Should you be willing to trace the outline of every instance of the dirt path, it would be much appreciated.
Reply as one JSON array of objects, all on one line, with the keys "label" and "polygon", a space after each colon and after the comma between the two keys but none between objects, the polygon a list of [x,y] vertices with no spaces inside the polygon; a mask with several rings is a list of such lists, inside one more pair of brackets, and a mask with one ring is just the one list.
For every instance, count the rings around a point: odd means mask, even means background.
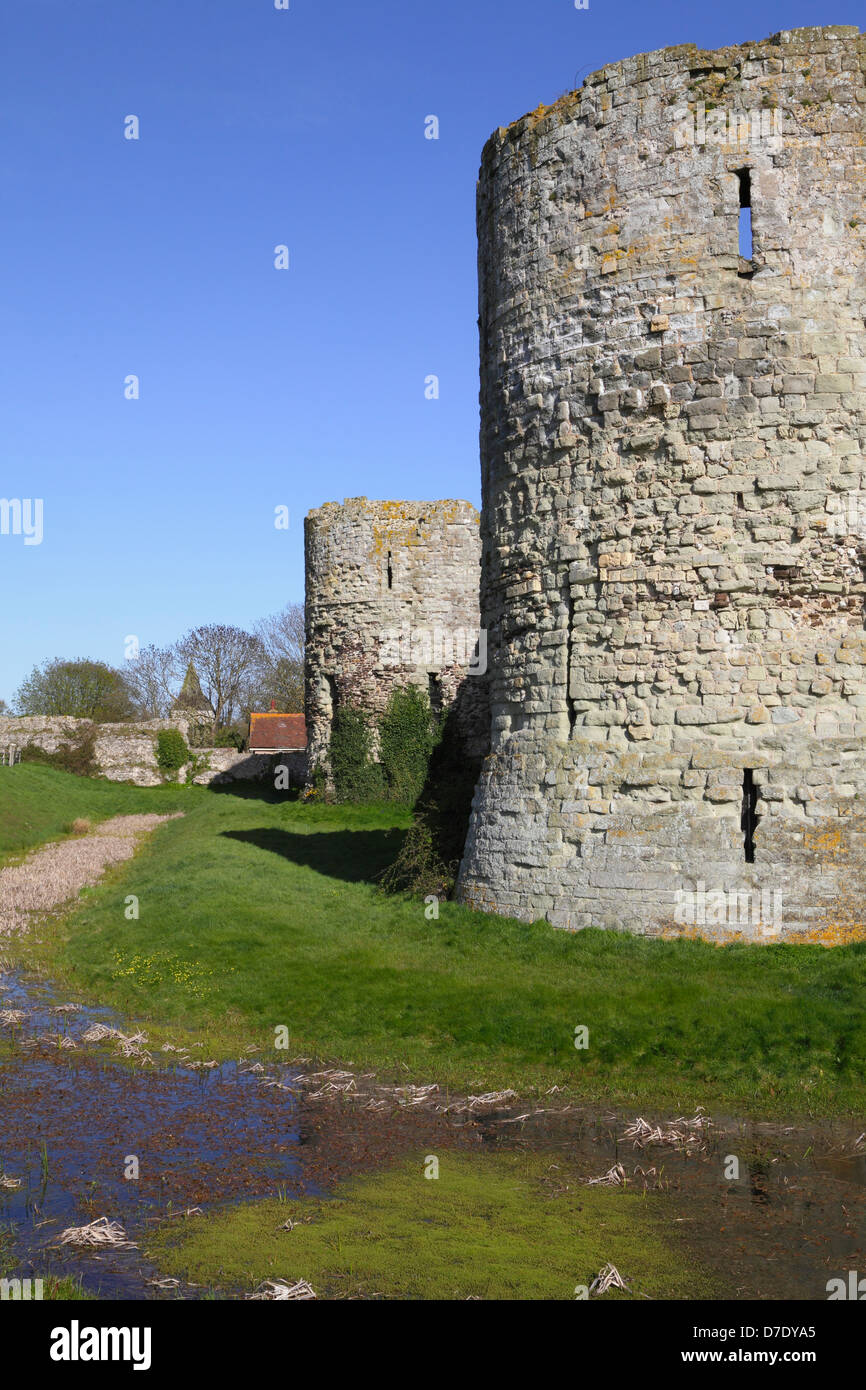
[{"label": "dirt path", "polygon": [[178,811],[170,815],[137,814],[114,817],[100,824],[88,835],[47,844],[28,856],[22,863],[0,870],[0,938],[26,929],[31,917],[56,909],[75,899],[83,887],[96,884],[109,867],[132,857],[142,839],[160,824],[184,814]]}]

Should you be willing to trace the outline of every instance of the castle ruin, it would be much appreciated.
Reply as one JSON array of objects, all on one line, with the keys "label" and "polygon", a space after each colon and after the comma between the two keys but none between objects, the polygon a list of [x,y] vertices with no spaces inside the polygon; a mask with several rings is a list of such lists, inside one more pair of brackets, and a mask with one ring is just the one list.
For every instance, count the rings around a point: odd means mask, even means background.
[{"label": "castle ruin", "polygon": [[[800,29],[713,53],[679,46],[613,63],[588,78],[583,88],[493,134],[483,154],[478,196],[483,487],[481,624],[488,637],[492,744],[476,793],[459,886],[460,897],[475,907],[575,928],[587,925],[761,939],[837,941],[864,935],[866,875],[866,632],[866,166],[864,162],[866,39],[855,27]],[[751,219],[752,247],[739,245],[739,225]]]},{"label": "castle ruin", "polygon": [[487,716],[484,650],[476,651],[479,638],[479,514],[469,502],[457,500],[419,502],[371,501],[362,497],[325,505],[309,513],[305,522],[306,607],[305,673],[309,774],[327,760],[334,711],[342,703],[375,716],[383,712],[393,689],[412,684],[426,691],[437,716],[453,709],[467,753],[478,757],[486,750]]}]

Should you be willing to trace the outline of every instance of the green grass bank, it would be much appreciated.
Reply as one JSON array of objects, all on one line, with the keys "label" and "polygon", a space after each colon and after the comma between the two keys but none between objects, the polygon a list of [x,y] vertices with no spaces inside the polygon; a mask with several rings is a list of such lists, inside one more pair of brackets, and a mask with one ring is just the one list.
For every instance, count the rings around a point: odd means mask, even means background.
[{"label": "green grass bank", "polygon": [[[7,849],[54,834],[79,814],[96,818],[124,811],[184,809],[186,815],[159,828],[137,855],[84,894],[76,910],[2,946],[4,953],[43,971],[80,997],[108,1003],[146,1024],[152,1037],[203,1038],[212,1055],[231,1055],[251,1041],[272,1049],[277,1027],[288,1028],[290,1052],[472,1093],[509,1085],[524,1094],[556,1085],[583,1102],[686,1111],[697,1105],[761,1116],[856,1115],[866,1101],[866,946],[716,946],[694,941],[653,941],[593,929],[574,934],[440,904],[438,919],[428,920],[423,902],[384,896],[373,880],[395,855],[409,818],[391,806],[318,806],[194,788],[134,789],[98,783],[27,765],[0,773],[1,821]],[[589,1028],[588,1049],[573,1046],[578,1025]],[[138,919],[126,917],[127,895],[138,897]]]},{"label": "green grass bank", "polygon": [[[70,833],[71,822],[80,817],[97,822],[119,814],[131,814],[143,812],[168,812],[185,808],[189,801],[189,789],[178,786],[143,788],[96,779],[75,777],[43,765],[27,763],[0,769],[0,864],[22,857],[22,853],[50,840],[61,839]],[[195,795],[200,789],[191,789]]]}]

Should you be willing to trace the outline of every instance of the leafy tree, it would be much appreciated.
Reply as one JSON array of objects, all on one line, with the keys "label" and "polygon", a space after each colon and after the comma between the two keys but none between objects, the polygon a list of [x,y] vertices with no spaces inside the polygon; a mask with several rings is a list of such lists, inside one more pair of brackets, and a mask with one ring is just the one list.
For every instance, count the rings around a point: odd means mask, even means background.
[{"label": "leafy tree", "polygon": [[16,692],[15,701],[18,712],[23,715],[64,716],[89,719],[98,722],[117,722],[133,719],[136,711],[124,673],[102,662],[85,659],[76,660],[54,659],[34,668]]}]

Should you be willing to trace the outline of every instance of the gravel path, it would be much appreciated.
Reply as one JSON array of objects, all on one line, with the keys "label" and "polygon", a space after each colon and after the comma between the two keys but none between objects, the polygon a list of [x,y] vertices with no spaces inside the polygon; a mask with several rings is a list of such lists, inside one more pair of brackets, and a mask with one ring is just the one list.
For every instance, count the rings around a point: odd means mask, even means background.
[{"label": "gravel path", "polygon": [[98,825],[86,836],[47,844],[30,855],[23,863],[0,870],[0,938],[26,929],[31,915],[43,914],[75,899],[83,887],[96,884],[108,867],[131,858],[142,838],[164,822],[184,814],[179,812],[170,815],[142,814],[114,817]]}]

